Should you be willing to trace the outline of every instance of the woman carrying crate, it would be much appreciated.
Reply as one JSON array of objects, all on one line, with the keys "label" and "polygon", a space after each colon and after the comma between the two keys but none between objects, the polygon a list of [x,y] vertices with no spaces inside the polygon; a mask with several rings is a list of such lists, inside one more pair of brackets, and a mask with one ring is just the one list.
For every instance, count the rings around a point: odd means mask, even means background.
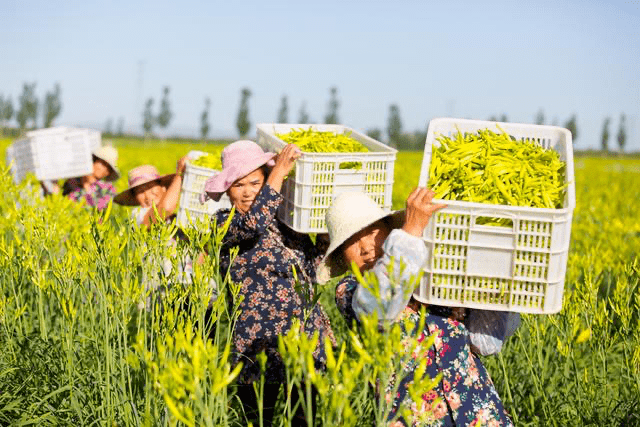
[{"label": "woman carrying crate", "polygon": [[[175,218],[175,214],[180,196],[182,177],[188,157],[184,156],[178,160],[175,173],[161,176],[153,165],[145,165],[139,166],[129,171],[128,178],[129,187],[114,198],[114,202],[126,206],[135,206],[132,212],[132,216],[137,225],[145,227],[157,222],[171,223]],[[186,255],[179,258],[177,275],[180,282],[185,283],[191,283],[191,277],[193,269],[191,256]],[[162,263],[165,276],[169,276],[172,271],[173,261],[169,258],[165,258]],[[175,239],[170,239],[168,244],[175,247],[176,243]],[[156,284],[147,283],[147,286],[155,288]],[[211,283],[213,293],[216,284]]]},{"label": "woman carrying crate", "polygon": [[[87,206],[94,207],[100,210],[106,208],[109,202],[114,196],[116,192],[112,182],[118,179],[120,175],[117,166],[118,154],[116,149],[110,146],[103,146],[93,152],[93,164],[92,173],[82,177],[69,179],[64,183],[62,191],[64,196],[67,196],[73,200],[78,201],[84,200]],[[45,194],[58,192],[57,187],[49,188],[43,182],[43,187]]]},{"label": "woman carrying crate", "polygon": [[[411,297],[411,278],[416,277],[427,259],[427,251],[421,236],[432,214],[446,205],[431,204],[434,193],[426,188],[418,188],[408,196],[405,212],[386,214],[376,203],[363,193],[342,193],[327,211],[326,218],[331,243],[325,258],[333,276],[344,274],[353,262],[362,271],[373,271],[379,286],[379,297],[360,285],[354,274],[348,275],[341,279],[336,288],[336,302],[341,313],[350,323],[375,312],[381,321],[409,320],[413,325],[420,322],[421,304]],[[425,329],[417,334],[418,341],[437,333],[433,347],[421,355],[428,358],[426,375],[434,379],[441,372],[443,378],[434,389],[422,395],[422,402],[412,402],[407,390],[419,361],[415,354],[403,361],[403,372],[406,376],[401,378],[388,420],[393,420],[401,403],[412,410],[414,420],[396,419],[391,426],[462,426],[473,425],[494,426],[512,426],[511,422],[484,366],[471,350],[472,343],[486,353],[494,350],[491,345],[505,340],[507,332],[500,335],[481,329],[471,336],[462,320],[465,316],[464,310],[426,305]],[[389,273],[388,268],[393,261],[403,263],[406,268]],[[501,330],[506,331],[506,317],[499,313],[494,317],[501,325]],[[402,284],[400,289],[391,283]]]},{"label": "woman carrying crate", "polygon": [[[175,214],[180,195],[182,183],[182,178],[188,158],[185,156],[178,160],[176,167],[176,173],[162,176],[158,174],[157,169],[151,165],[143,165],[130,170],[128,177],[129,187],[114,198],[114,202],[123,205],[136,207],[132,213],[138,225],[148,226],[152,223],[172,220]],[[158,215],[154,215],[154,205]]]},{"label": "woman carrying crate", "polygon": [[[308,236],[291,230],[276,218],[276,213],[284,198],[280,193],[283,181],[292,169],[301,152],[293,143],[285,147],[280,154],[266,153],[256,144],[250,141],[235,141],[222,151],[222,171],[209,179],[205,185],[205,195],[217,201],[225,191],[236,210],[223,242],[221,272],[229,271],[233,282],[241,284],[240,294],[243,298],[239,307],[241,311],[234,330],[235,362],[243,362],[243,367],[238,379],[238,394],[251,418],[256,418],[257,403],[252,383],[260,379],[261,371],[257,356],[264,351],[267,357],[265,377],[266,384],[263,401],[266,425],[270,425],[280,385],[285,382],[284,365],[278,351],[278,337],[287,334],[295,318],[300,320],[307,334],[319,333],[319,339],[314,355],[315,363],[320,370],[326,362],[324,343],[326,337],[335,342],[329,320],[321,307],[312,303],[314,296],[313,284],[316,280],[316,268],[326,248],[326,240],[319,238],[316,246]],[[230,214],[230,209],[221,209],[215,215],[216,224],[224,224]],[[230,264],[229,251],[237,246],[240,252]],[[301,293],[295,289],[299,284],[304,288]]]}]

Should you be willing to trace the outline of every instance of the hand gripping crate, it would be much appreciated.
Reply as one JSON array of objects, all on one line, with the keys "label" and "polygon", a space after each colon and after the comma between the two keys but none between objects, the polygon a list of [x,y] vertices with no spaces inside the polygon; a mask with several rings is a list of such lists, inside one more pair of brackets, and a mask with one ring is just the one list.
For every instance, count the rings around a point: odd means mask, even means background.
[{"label": "hand gripping crate", "polygon": [[100,146],[100,133],[93,130],[58,127],[27,132],[25,139],[14,142],[13,154],[16,167],[17,181],[24,179],[28,172],[32,172],[38,180],[54,180],[82,176],[92,173],[92,152]]},{"label": "hand gripping crate", "polygon": [[[397,151],[367,136],[342,125],[278,124],[257,124],[257,142],[265,151],[280,152],[286,143],[274,135],[301,129],[313,129],[317,131],[329,131],[338,134],[351,133],[351,137],[358,141],[368,148],[370,152],[346,153],[303,153],[295,164],[295,175],[285,180],[282,189],[284,200],[278,212],[278,218],[292,229],[302,233],[326,233],[325,214],[335,198],[340,194],[346,192],[364,192],[379,204],[381,208],[387,212],[391,210],[395,159]],[[342,168],[340,166],[352,162],[358,163],[362,166],[356,169]]]},{"label": "hand gripping crate", "polygon": [[[177,221],[178,225],[182,227],[196,225],[198,221],[207,221],[218,209],[230,208],[231,204],[227,195],[223,195],[219,202],[209,200],[203,204],[200,201],[200,196],[203,191],[206,180],[220,171],[193,165],[189,162],[186,163],[181,191]],[[191,159],[195,159],[210,154],[202,151],[190,151],[187,156]]]},{"label": "hand gripping crate", "polygon": [[[518,140],[534,141],[547,149],[555,149],[566,164],[565,179],[567,185],[563,209],[531,208],[445,200],[433,201],[449,205],[432,217],[423,235],[429,254],[422,281],[413,297],[428,304],[506,311],[546,314],[556,313],[561,310],[573,210],[575,206],[575,190],[571,132],[560,127],[509,123],[499,123],[500,127]],[[439,135],[453,136],[459,130],[463,133],[487,128],[498,132],[496,122],[442,118],[432,120],[429,124],[420,178],[420,186],[427,186],[433,145]],[[512,221],[511,227],[479,225],[481,218],[504,218]]]}]

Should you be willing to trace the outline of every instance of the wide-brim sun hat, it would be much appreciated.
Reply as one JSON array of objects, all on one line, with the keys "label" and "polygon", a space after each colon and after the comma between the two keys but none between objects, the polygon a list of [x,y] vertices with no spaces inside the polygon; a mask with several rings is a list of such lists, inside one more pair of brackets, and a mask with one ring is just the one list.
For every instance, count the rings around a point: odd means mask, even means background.
[{"label": "wide-brim sun hat", "polygon": [[142,165],[129,171],[128,178],[129,187],[114,197],[114,202],[126,206],[135,206],[139,204],[135,197],[134,189],[150,182],[156,181],[161,185],[168,187],[176,174],[162,175],[164,176],[159,175],[157,169],[151,165]]},{"label": "wide-brim sun hat", "polygon": [[364,193],[348,192],[338,195],[330,207],[326,212],[325,218],[330,240],[330,245],[326,252],[323,261],[324,264],[332,266],[332,259],[337,249],[354,235],[369,226],[385,218],[389,218],[392,228],[397,228],[401,226],[404,220],[405,211],[386,212],[374,201]]},{"label": "wide-brim sun hat", "polygon": [[269,152],[264,152],[261,147],[252,141],[246,140],[240,140],[232,143],[223,149],[221,155],[222,171],[214,175],[207,180],[200,198],[203,203],[209,198],[215,201],[219,201],[221,197],[231,186],[236,181],[244,177],[264,165],[273,166],[275,163],[273,159],[277,154]]},{"label": "wide-brim sun hat", "polygon": [[118,154],[117,150],[111,146],[102,146],[92,152],[93,156],[105,162],[109,165],[110,169],[110,174],[104,178],[107,181],[115,181],[120,177],[120,173],[118,167],[117,169]]}]

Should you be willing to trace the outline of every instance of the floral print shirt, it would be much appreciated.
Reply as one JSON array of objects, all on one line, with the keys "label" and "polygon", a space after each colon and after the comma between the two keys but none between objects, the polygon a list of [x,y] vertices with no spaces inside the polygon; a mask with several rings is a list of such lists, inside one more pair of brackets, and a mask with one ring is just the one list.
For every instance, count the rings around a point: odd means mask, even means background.
[{"label": "floral print shirt", "polygon": [[87,191],[79,180],[69,180],[64,184],[65,189],[63,194],[68,195],[68,197],[75,201],[79,201],[84,200],[87,206],[94,207],[100,210],[106,208],[109,202],[116,194],[116,190],[112,183],[104,181],[96,181],[89,185],[89,189]]},{"label": "floral print shirt", "polygon": [[[391,396],[391,388],[385,391],[384,398],[390,402],[393,398],[393,409],[388,416],[389,421],[395,418],[398,406],[402,403],[412,409],[413,420],[406,420],[401,417],[392,423],[392,427],[407,426],[465,426],[469,425],[498,426],[513,426],[491,380],[481,361],[471,351],[471,337],[464,324],[450,318],[451,310],[445,307],[429,306],[423,331],[419,331],[417,339],[423,341],[433,334],[437,334],[434,345],[415,352],[402,363],[403,370],[396,394]],[[336,288],[336,302],[339,310],[348,322],[357,322],[359,317],[376,310],[388,320],[410,319],[414,325],[419,323],[420,315],[413,307],[404,291],[394,290],[392,283],[408,286],[402,280],[406,281],[419,270],[426,256],[419,247],[418,241],[424,247],[422,240],[399,230],[393,230],[383,245],[384,256],[374,266],[373,271],[379,283],[381,301],[372,300],[352,274],[341,279]],[[412,383],[414,373],[420,361],[427,357],[427,376],[433,378],[442,372],[442,380],[435,388],[423,395],[421,402],[413,402],[408,392],[408,385]],[[403,259],[404,273],[396,275],[391,280],[388,267],[392,255]],[[401,300],[405,306],[398,310]]]},{"label": "floral print shirt", "polygon": [[[233,282],[242,284],[240,294],[243,298],[240,304],[241,313],[235,325],[233,340],[235,351],[234,362],[243,361],[243,367],[238,379],[239,383],[250,383],[260,378],[260,369],[256,356],[263,351],[267,354],[266,379],[267,383],[281,383],[284,379],[284,367],[278,351],[278,337],[285,334],[290,330],[293,318],[298,318],[304,326],[304,330],[310,335],[317,331],[319,339],[314,356],[317,368],[321,370],[326,362],[324,347],[325,338],[335,341],[328,317],[319,305],[312,305],[314,294],[312,283],[316,280],[316,268],[322,258],[325,249],[322,244],[314,245],[309,236],[292,231],[276,219],[276,212],[283,199],[279,193],[265,183],[247,214],[235,212],[223,242],[221,265],[221,274],[229,270]],[[223,224],[228,218],[230,209],[221,209],[214,216],[218,224]],[[230,265],[229,250],[237,245],[240,251]],[[296,275],[300,284],[296,291]]]}]

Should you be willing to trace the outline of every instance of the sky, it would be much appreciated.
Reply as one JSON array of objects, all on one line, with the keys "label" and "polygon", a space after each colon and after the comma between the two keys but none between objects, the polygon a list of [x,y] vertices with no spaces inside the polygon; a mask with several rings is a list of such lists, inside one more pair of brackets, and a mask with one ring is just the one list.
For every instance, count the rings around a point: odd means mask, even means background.
[{"label": "sky", "polygon": [[55,124],[103,129],[108,119],[124,118],[126,131],[141,132],[144,100],[154,98],[156,111],[165,85],[169,86],[173,117],[166,135],[197,136],[205,97],[211,98],[211,137],[237,137],[236,123],[242,87],[250,88],[249,110],[251,123],[275,123],[282,96],[288,96],[289,122],[296,122],[303,102],[313,122],[323,122],[332,85],[338,89],[340,123],[358,130],[378,128],[385,132],[391,103],[399,106],[404,131],[425,130],[431,117],[487,118],[506,114],[510,122],[532,123],[541,109],[547,124],[563,125],[574,113],[577,117],[578,132],[575,148],[599,148],[604,117],[612,117],[610,144],[614,143],[622,112],[627,116],[628,150],[640,150],[640,0],[582,1],[456,1],[435,2],[426,0],[224,1],[57,1],[3,0],[0,4],[0,95],[11,97],[15,107],[24,82],[37,82],[36,92],[41,101],[57,82],[61,84],[63,109]]}]

